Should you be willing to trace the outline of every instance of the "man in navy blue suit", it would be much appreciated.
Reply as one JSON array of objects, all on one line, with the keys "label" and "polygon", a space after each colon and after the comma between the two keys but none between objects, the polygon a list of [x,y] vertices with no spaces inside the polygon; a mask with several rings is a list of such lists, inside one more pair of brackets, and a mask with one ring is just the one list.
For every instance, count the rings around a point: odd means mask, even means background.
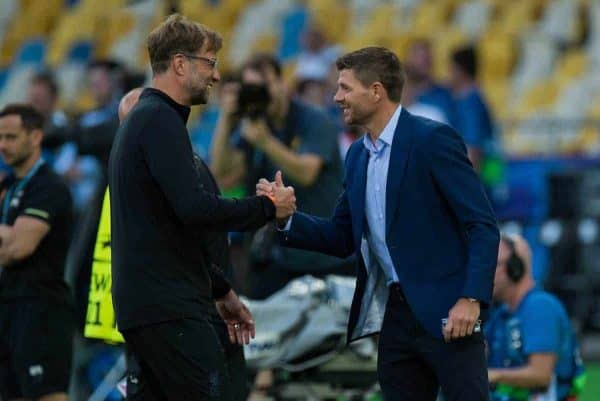
[{"label": "man in navy blue suit", "polygon": [[[352,145],[347,154],[344,188],[332,217],[325,220],[296,211],[291,218],[279,221],[281,239],[284,245],[344,257],[356,252],[358,262],[357,283],[348,324],[348,342],[379,332],[378,376],[385,401],[434,401],[440,386],[447,401],[489,400],[483,337],[477,321],[483,319],[491,299],[499,240],[496,221],[481,184],[467,157],[466,148],[460,136],[449,126],[409,114],[400,104],[404,75],[398,57],[384,47],[368,47],[343,55],[337,62],[339,77],[335,100],[342,108],[346,124],[361,126],[367,134]],[[274,183],[262,179],[257,185],[258,193],[269,192],[283,183],[279,172]],[[442,318],[447,322],[442,329]]]}]

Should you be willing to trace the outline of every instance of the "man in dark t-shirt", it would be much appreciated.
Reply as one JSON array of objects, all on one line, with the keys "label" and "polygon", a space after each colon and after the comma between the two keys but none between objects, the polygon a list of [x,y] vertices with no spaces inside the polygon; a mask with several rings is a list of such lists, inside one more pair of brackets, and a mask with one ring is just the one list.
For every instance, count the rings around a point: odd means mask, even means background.
[{"label": "man in dark t-shirt", "polygon": [[73,316],[69,290],[63,278],[65,262],[71,230],[72,204],[68,188],[41,158],[41,146],[44,118],[29,105],[7,105],[0,113],[0,152],[5,162],[13,168],[14,173],[2,182],[0,200],[0,338],[0,398],[4,400],[23,399],[53,401],[66,401],[70,374],[72,350]]}]

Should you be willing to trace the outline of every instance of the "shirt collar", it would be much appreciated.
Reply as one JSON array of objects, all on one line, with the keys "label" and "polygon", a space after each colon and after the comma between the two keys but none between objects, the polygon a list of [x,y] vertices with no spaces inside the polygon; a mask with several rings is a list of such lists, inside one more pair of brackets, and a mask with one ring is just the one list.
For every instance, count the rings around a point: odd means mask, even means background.
[{"label": "shirt collar", "polygon": [[398,106],[394,113],[383,130],[381,134],[375,144],[373,143],[369,134],[365,134],[363,141],[366,148],[371,151],[377,151],[381,149],[385,145],[392,145],[393,140],[395,132],[401,112],[403,106],[399,105]]},{"label": "shirt collar", "polygon": [[155,96],[159,97],[175,110],[183,120],[184,124],[186,124],[190,113],[190,107],[183,105],[178,103],[164,92],[155,88],[145,88],[140,96],[140,98],[151,96]]}]

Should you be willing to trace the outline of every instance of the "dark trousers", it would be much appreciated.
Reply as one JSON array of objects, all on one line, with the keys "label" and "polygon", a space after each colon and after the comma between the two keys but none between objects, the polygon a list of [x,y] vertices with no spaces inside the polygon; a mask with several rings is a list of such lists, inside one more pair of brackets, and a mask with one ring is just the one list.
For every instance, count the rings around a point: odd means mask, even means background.
[{"label": "dark trousers", "polygon": [[229,389],[228,393],[231,401],[246,401],[249,391],[248,379],[243,347],[240,345],[231,343],[228,333],[226,324],[220,316],[212,316],[209,318],[218,336],[224,352],[225,362],[228,377],[228,381],[226,385]]},{"label": "dark trousers", "polygon": [[434,337],[427,332],[417,320],[405,300],[400,286],[394,284],[390,289],[390,293],[386,308],[384,320],[379,339],[378,362],[378,375],[384,401],[435,401],[440,387],[442,391],[445,401],[488,401],[489,397],[484,341],[482,333],[475,333],[471,336],[449,342]]},{"label": "dark trousers", "polygon": [[[234,393],[242,390],[232,388],[223,347],[216,329],[208,320],[180,319],[123,331],[129,353],[128,362],[127,400],[136,401],[231,401]],[[243,363],[236,368],[243,369]]]}]

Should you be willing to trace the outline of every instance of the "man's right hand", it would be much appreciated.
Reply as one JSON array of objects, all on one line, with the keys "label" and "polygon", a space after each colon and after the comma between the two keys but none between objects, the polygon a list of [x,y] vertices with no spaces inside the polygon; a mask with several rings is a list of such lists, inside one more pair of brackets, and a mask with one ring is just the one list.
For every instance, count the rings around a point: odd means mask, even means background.
[{"label": "man's right hand", "polygon": [[256,186],[256,194],[260,196],[261,195],[267,196],[271,198],[276,208],[276,218],[280,221],[289,218],[296,210],[296,201],[294,188],[290,186],[286,187],[283,183],[281,171],[277,171],[274,182],[269,182],[265,179],[260,179]]}]

